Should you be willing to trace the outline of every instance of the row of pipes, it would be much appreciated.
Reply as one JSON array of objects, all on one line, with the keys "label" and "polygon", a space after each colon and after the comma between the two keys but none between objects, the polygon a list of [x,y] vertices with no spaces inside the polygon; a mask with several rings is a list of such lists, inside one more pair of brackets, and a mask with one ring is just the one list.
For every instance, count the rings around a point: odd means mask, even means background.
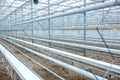
[{"label": "row of pipes", "polygon": [[[41,57],[45,59],[53,62],[66,68],[72,71],[76,72],[81,75],[83,75],[92,79],[97,80],[107,80],[107,79],[97,75],[94,75],[93,73],[83,70],[71,65],[66,63],[53,58],[43,54],[34,50],[28,48],[24,46],[23,47],[23,43],[21,46],[19,43],[22,43],[20,39],[20,42],[19,40],[17,41],[13,39],[12,38],[12,37],[5,36],[7,37],[4,36],[4,38],[2,34],[2,39],[3,39],[12,43],[18,46],[19,47],[24,49],[32,53],[33,54],[34,54]],[[24,45],[27,45],[27,42],[28,41],[25,41]],[[28,42],[28,43],[32,43],[30,42]],[[23,39],[22,41],[24,42]],[[8,41],[8,39],[9,39],[9,40]]]},{"label": "row of pipes", "polygon": [[[120,50],[116,49],[111,49],[110,47],[109,50],[107,48],[99,47],[87,45],[80,44],[67,42],[62,41],[54,40],[45,39],[32,37],[28,36],[29,37],[25,36],[15,35],[14,36],[21,38],[19,37],[23,38],[37,40],[47,42],[58,44],[60,44],[74,47],[83,48],[90,50],[92,50],[104,52],[109,53],[109,52],[110,49],[111,53],[120,55]],[[111,43],[106,43],[110,46],[118,46],[119,48],[120,44],[117,44],[113,43],[115,44]],[[105,44],[102,42],[93,42],[89,41],[91,42],[88,41],[87,43],[92,43],[96,44],[94,43],[99,44]],[[12,34],[12,36],[13,36],[13,35]],[[68,39],[68,41],[69,41],[69,40]],[[80,42],[80,41],[79,40],[79,42]]]},{"label": "row of pipes", "polygon": [[[97,44],[104,45],[104,42],[101,42],[100,39],[94,39],[96,40],[92,39],[94,40],[89,39],[86,41],[85,41],[81,39],[74,39],[76,38],[71,39],[71,37],[67,39],[63,37],[65,37],[66,36],[58,37],[60,38],[54,37],[49,40],[47,37],[43,37],[31,36],[27,35],[29,36],[21,35],[22,36],[15,34],[6,34],[9,36],[17,37],[31,39],[38,40],[48,42],[55,41],[59,41],[68,42],[81,43],[86,42],[88,44]],[[106,40],[108,46],[113,46],[120,47],[120,45],[119,41],[115,41],[114,43],[114,40],[109,40],[113,42],[107,42],[109,39]],[[116,43],[115,44],[115,42],[116,42]]]},{"label": "row of pipes", "polygon": [[[62,66],[66,68],[76,72],[80,74],[95,80],[107,80],[106,78],[96,75],[92,75],[94,74],[87,71],[80,69],[76,67],[63,62],[55,59],[51,57],[47,56],[43,54],[28,48],[24,46],[21,45],[28,45],[39,48],[58,55],[75,60],[76,61],[78,61],[89,64],[102,68],[106,70],[109,68],[111,69],[109,70],[117,73],[120,73],[120,66],[118,65],[113,64],[102,61],[86,57],[78,55],[71,53],[67,53],[69,52],[62,51],[52,48],[47,47],[42,45],[37,45],[39,44],[29,42],[15,38],[6,36],[5,35],[1,35],[1,38],[4,38],[5,40],[9,39],[9,41],[10,41],[14,44],[15,44],[20,47],[30,52],[46,59]],[[6,58],[10,64],[15,70],[21,78],[23,80],[44,80],[41,77],[36,75],[33,71],[29,69],[15,57],[6,49],[1,45],[0,46],[0,50],[1,52]],[[94,10],[116,6],[120,5],[120,0],[111,0],[113,1],[109,1],[102,3],[97,4],[84,7],[82,7],[82,8],[70,11],[58,14],[52,15],[45,17],[40,18],[32,20],[26,21],[22,23],[18,23],[17,25],[22,24],[38,21],[47,19],[54,18],[58,17],[65,16],[78,13],[85,12],[89,11]],[[99,47],[90,46],[84,45],[73,44],[66,42],[54,41],[42,39],[40,40],[53,43],[65,44],[66,45],[75,46],[83,48],[95,50],[99,51],[108,52],[108,49]],[[115,54],[120,54],[120,52],[119,50],[111,49],[111,52]]]},{"label": "row of pipes", "polygon": [[[84,62],[85,63],[99,67],[105,69],[105,70],[110,67],[111,69],[109,70],[117,73],[120,73],[120,66],[118,65],[112,64],[112,65],[111,67],[111,63],[109,63],[98,60],[90,58],[89,58],[82,56],[71,53],[66,52],[51,48],[44,46],[29,42],[25,41],[15,38],[1,35],[1,36],[13,41],[18,43],[22,45],[28,45],[39,48],[44,50],[48,50],[47,51],[61,56],[72,59],[76,61]],[[31,51],[31,49],[28,49],[27,47],[27,50]],[[34,52],[32,49],[32,53]],[[26,48],[25,46],[24,49],[26,49]]]}]

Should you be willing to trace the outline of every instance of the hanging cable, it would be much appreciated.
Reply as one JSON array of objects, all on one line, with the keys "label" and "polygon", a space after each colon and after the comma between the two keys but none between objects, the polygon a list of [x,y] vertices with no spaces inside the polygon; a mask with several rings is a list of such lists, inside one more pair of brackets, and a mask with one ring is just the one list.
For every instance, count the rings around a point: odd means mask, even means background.
[{"label": "hanging cable", "polygon": [[[99,30],[99,26],[97,26],[96,29],[99,35],[105,46],[108,50],[108,53],[111,55],[112,59],[111,65],[107,68],[107,70],[104,75],[104,77],[103,75],[104,79],[109,72],[113,63],[115,62],[115,59],[107,43],[105,39],[102,34],[101,34]],[[100,23],[103,23],[105,15],[104,15],[101,20]],[[109,13],[111,9],[110,9],[105,13],[108,14]],[[114,1],[116,2],[118,0]],[[114,5],[114,4],[113,3],[113,5]]]}]

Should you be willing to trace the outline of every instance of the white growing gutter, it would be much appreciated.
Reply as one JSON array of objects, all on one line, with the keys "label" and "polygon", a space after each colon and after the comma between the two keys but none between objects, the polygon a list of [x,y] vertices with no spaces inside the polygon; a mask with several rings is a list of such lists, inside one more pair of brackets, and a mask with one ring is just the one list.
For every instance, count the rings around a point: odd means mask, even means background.
[{"label": "white growing gutter", "polygon": [[44,46],[33,43],[18,39],[10,37],[4,36],[5,37],[9,39],[10,40],[15,41],[13,42],[18,42],[20,44],[24,45],[28,45],[39,48],[40,49],[42,49],[55,54],[68,58],[78,61],[79,61],[92,65],[102,68],[107,70],[109,68],[111,69],[109,70],[117,73],[120,73],[120,66],[118,65],[112,64],[111,66],[111,63],[109,63],[102,61],[90,58],[86,57],[71,53],[59,50],[52,48],[51,48]]},{"label": "white growing gutter", "polygon": [[[109,48],[109,51],[108,49],[107,48],[99,47],[86,45],[73,43],[61,41],[53,40],[44,39],[31,37],[22,36],[16,36],[19,37],[30,39],[31,38],[31,39],[43,41],[48,42],[59,44],[71,46],[81,48],[83,48],[91,50],[101,51],[104,52],[109,53],[109,52],[110,49],[111,53],[120,55],[120,50],[114,49]],[[118,43],[118,45],[116,44],[116,46],[120,46]],[[109,45],[108,42],[107,44]],[[113,44],[114,45],[115,47],[115,44]],[[94,41],[93,43],[95,43]],[[97,44],[97,43],[96,42],[96,44]],[[104,43],[103,42],[103,44],[104,44]],[[112,44],[111,43],[111,45],[112,45]]]},{"label": "white growing gutter", "polygon": [[90,78],[94,80],[109,80],[107,79],[102,77],[89,72],[78,68],[63,62],[55,59],[53,58],[38,52],[30,49],[21,45],[18,44],[10,41],[12,43],[30,52],[31,52],[31,53],[44,58],[55,63],[60,65],[68,69],[78,73],[85,76]]},{"label": "white growing gutter", "polygon": [[0,44],[0,51],[5,57],[9,63],[20,77],[22,80],[45,80],[43,78],[39,76],[27,67],[14,56],[11,54],[13,53],[11,53],[5,48]]}]

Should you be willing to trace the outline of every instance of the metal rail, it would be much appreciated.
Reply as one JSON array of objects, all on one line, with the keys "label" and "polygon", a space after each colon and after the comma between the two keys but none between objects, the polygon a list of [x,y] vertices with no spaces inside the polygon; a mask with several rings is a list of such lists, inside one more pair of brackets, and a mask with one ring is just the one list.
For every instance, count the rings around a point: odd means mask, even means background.
[{"label": "metal rail", "polygon": [[[17,37],[27,38],[27,39],[30,39],[30,38],[35,40],[40,40],[40,41],[51,42],[51,43],[56,43],[57,40],[58,42],[65,42],[63,40],[65,40],[65,41],[75,41],[75,42],[82,43],[82,42],[85,42],[85,41],[82,40],[74,40],[74,39],[63,39],[63,38],[62,39],[58,39],[58,38],[53,38],[54,40],[50,40],[46,38],[46,39],[41,37],[42,38],[30,37],[30,36],[20,36],[20,35],[12,35],[12,36],[16,36]],[[95,41],[86,41],[86,43],[88,43],[88,44],[101,44],[101,45],[104,45],[104,43],[103,42],[95,42]],[[117,47],[120,47],[120,44],[115,43],[113,44],[113,43],[107,43],[109,46],[117,46]],[[62,40],[62,41],[58,41],[58,40]],[[72,45],[73,47],[74,45]],[[59,44],[59,43],[58,43]],[[73,44],[73,43],[72,44]],[[75,43],[74,43],[75,44]],[[75,47],[76,47],[76,46]]]},{"label": "metal rail", "polygon": [[5,48],[0,44],[0,50],[1,52],[5,57],[10,64],[20,77],[22,80],[44,80],[44,79],[36,74],[31,70],[28,68],[21,62],[15,57],[11,54],[13,53],[11,53]]},{"label": "metal rail", "polygon": [[[82,36],[77,36],[73,37],[75,36],[71,36],[65,35],[67,36],[63,35],[54,35],[53,37],[53,34],[51,39],[54,40],[68,41],[72,42],[73,41],[77,42],[81,43],[79,42],[85,42],[81,39],[79,38]],[[113,46],[120,46],[120,39],[115,39],[105,38],[108,45]],[[103,44],[104,44],[100,38],[90,37],[85,37],[87,38],[87,42],[85,43],[89,42],[88,43]],[[45,36],[47,35],[37,36],[33,36],[27,35],[27,36],[23,35],[23,37],[26,36],[25,37],[29,36],[28,37],[40,38],[44,39],[48,39],[49,38]],[[16,36],[20,36],[21,35],[13,34],[6,34],[9,36],[14,36],[12,37]],[[43,36],[45,37],[42,37]],[[59,36],[59,37],[58,38],[58,36]],[[67,38],[64,38],[65,37]],[[97,42],[96,43],[96,41],[97,41]]]},{"label": "metal rail", "polygon": [[[82,36],[74,36],[62,35],[55,35],[52,37],[58,38],[58,39],[61,38],[68,37],[66,38],[73,40],[71,39],[81,40],[79,38]],[[111,39],[105,38],[107,42],[114,43],[120,43],[120,40],[118,39]],[[99,38],[91,37],[86,37],[88,41],[89,40],[98,41],[100,42],[103,41]],[[58,36],[59,36],[60,37],[58,37]]]},{"label": "metal rail", "polygon": [[[61,79],[61,80],[65,80],[65,79],[57,74],[51,70],[49,69],[45,66],[33,59],[23,52],[15,47],[11,46],[12,48],[19,52],[27,58],[34,62],[35,63],[43,68],[48,71],[52,74]],[[14,43],[11,41],[5,40],[7,41],[19,47],[19,45],[15,43]]]},{"label": "metal rail", "polygon": [[[67,45],[75,47],[83,48],[91,50],[100,51],[104,52],[109,53],[109,51],[110,49],[111,53],[120,55],[120,50],[115,49],[111,49],[111,47],[109,50],[106,48],[101,47],[91,46],[87,45],[79,44],[72,43],[59,41],[51,40],[40,39],[32,38],[33,39],[45,41],[58,44]],[[13,38],[14,39],[18,40],[19,39]],[[12,38],[11,36],[10,38]],[[30,36],[30,38],[31,38],[31,37]]]},{"label": "metal rail", "polygon": [[86,57],[71,53],[59,50],[52,48],[51,48],[44,46],[33,43],[18,39],[6,36],[2,36],[7,38],[8,38],[8,39],[18,43],[22,45],[28,45],[39,48],[40,49],[42,49],[55,54],[68,58],[78,61],[86,63],[92,65],[105,69],[109,68],[111,66],[110,72],[111,71],[116,72],[116,73],[120,73],[120,66],[118,65],[112,64],[112,67],[111,64],[112,63],[109,63],[102,61],[90,58]]},{"label": "metal rail", "polygon": [[80,74],[95,80],[107,80],[107,79],[100,76],[94,74],[86,71],[73,66],[63,62],[50,57],[43,54],[35,51],[23,46],[16,43],[12,42],[14,44],[32,53],[33,54],[37,55],[46,59],[60,65],[66,68],[76,72]]}]

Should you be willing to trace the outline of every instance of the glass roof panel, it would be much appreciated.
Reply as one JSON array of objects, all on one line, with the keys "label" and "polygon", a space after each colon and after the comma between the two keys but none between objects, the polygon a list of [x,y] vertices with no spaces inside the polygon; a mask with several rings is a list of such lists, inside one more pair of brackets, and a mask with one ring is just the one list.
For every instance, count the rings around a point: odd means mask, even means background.
[{"label": "glass roof panel", "polygon": [[[22,12],[22,13],[25,17],[26,14],[26,16],[31,14],[31,8],[30,1],[32,0],[0,0],[0,19],[5,18],[5,16],[10,15],[12,14],[10,13],[14,13],[15,15],[15,11],[18,12],[22,10],[18,7],[20,7],[22,6],[23,7]],[[55,13],[60,12],[62,12],[64,9],[64,11],[69,10],[75,8],[79,8],[77,7],[83,6],[83,4],[84,0],[50,0],[50,10],[51,10],[50,12],[51,14],[57,12]],[[33,14],[37,16],[38,15],[43,15],[47,13],[48,13],[48,0],[39,0],[39,4],[35,5],[34,3],[33,6]],[[95,5],[95,3],[103,1],[103,0],[86,0],[86,4],[94,3]],[[109,0],[104,0],[106,1],[107,1]]]}]

